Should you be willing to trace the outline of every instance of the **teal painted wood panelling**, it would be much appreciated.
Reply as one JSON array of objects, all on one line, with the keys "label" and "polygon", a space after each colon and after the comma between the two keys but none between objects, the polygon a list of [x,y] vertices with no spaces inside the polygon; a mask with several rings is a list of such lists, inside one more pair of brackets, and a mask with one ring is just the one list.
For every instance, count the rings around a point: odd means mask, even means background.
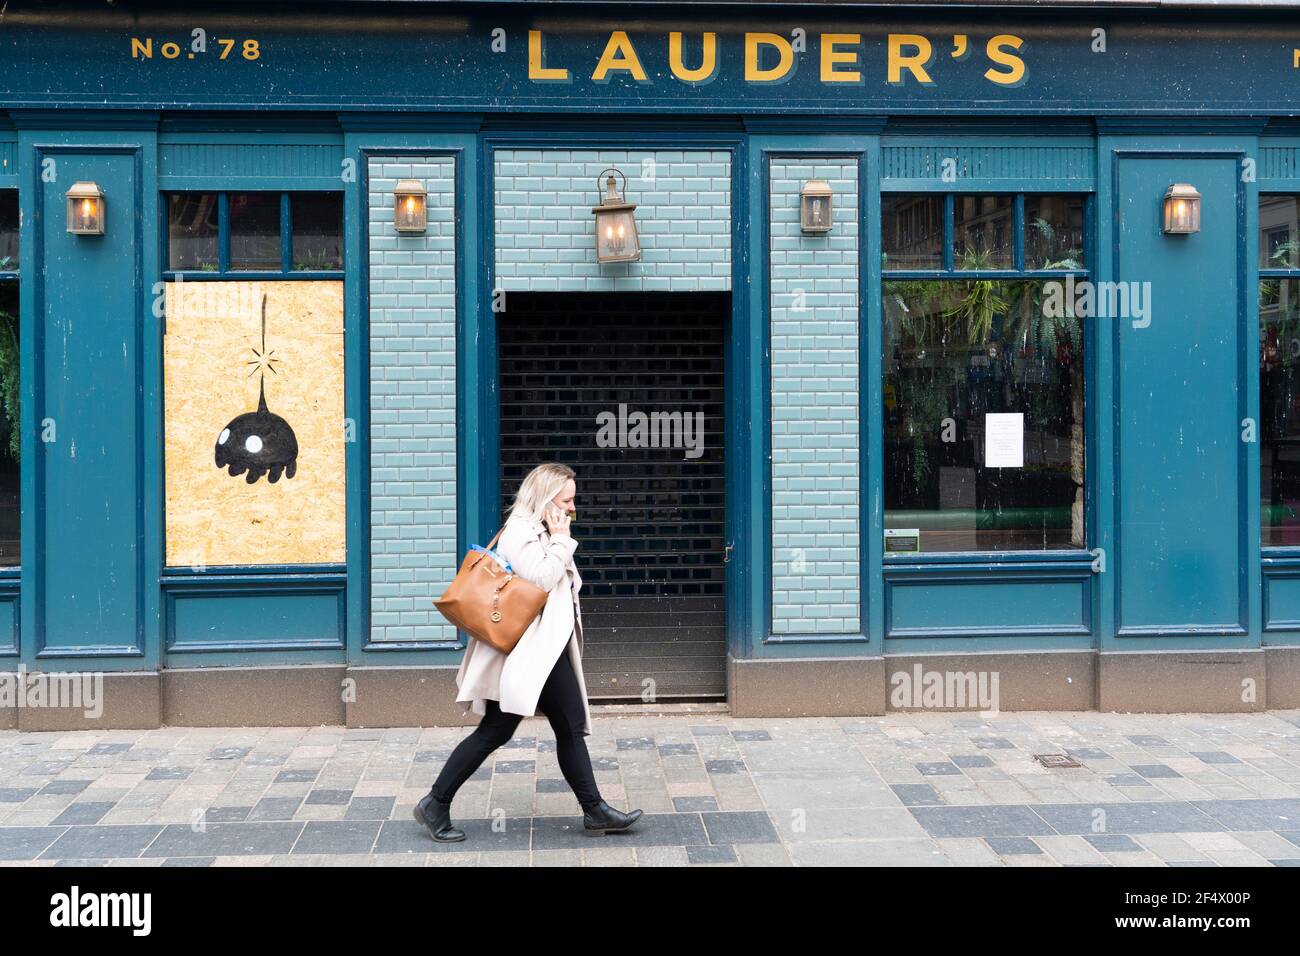
[{"label": "teal painted wood panelling", "polygon": [[1289,644],[1300,643],[1300,562],[1294,559],[1282,560],[1265,559],[1263,573],[1263,627],[1266,644]]},{"label": "teal painted wood panelling", "polygon": [[[144,568],[144,457],[142,329],[146,307],[142,295],[142,160],[138,147],[39,147],[38,153],[55,159],[59,173],[57,182],[38,181],[32,313],[35,319],[36,381],[24,385],[23,401],[40,410],[30,434],[42,439],[31,444],[35,466],[34,495],[24,494],[24,511],[35,508],[36,522],[24,525],[24,543],[31,541],[23,585],[34,610],[37,657],[136,656],[144,654],[144,602],[149,583]],[[104,236],[78,236],[67,233],[64,192],[76,179],[97,182],[107,193]]]},{"label": "teal painted wood panelling", "polygon": [[[798,4],[591,5],[570,3],[450,4],[245,4],[227,21],[228,4],[209,2],[187,18],[177,17],[178,4],[78,4],[75,16],[59,16],[69,4],[27,4],[6,18],[0,93],[13,106],[41,108],[94,105],[119,108],[290,109],[404,112],[508,109],[588,115],[635,112],[666,115],[759,113],[859,116],[931,112],[941,115],[1145,114],[1162,123],[1164,115],[1295,114],[1295,77],[1287,39],[1295,33],[1295,10],[1208,11],[1228,4],[1199,3],[1200,11],[1180,12],[1170,4],[1108,4],[1121,10],[1024,9],[1028,3],[894,5]],[[797,26],[809,36],[777,83],[745,79],[745,32],[770,31],[786,36]],[[702,31],[717,31],[717,69],[707,82],[678,81],[668,69],[667,36],[683,30],[692,44]],[[257,61],[244,59],[242,47],[223,61],[214,42],[192,61],[178,58],[194,25],[229,23],[233,36],[262,38]],[[919,33],[932,42],[933,76],[904,71],[898,82],[888,83],[889,35]],[[637,81],[620,66],[597,80],[594,69],[615,27],[629,30],[646,78]],[[861,75],[858,82],[826,76],[818,61],[829,49],[817,36],[847,29],[858,31],[862,41],[837,45]],[[537,82],[520,54],[530,29],[543,30],[546,67],[567,71],[562,82]],[[990,58],[989,40],[1005,33],[1025,40],[1015,60],[1025,71],[1015,80]],[[1111,27],[1111,52],[1099,54],[1091,38],[1098,27]],[[493,53],[486,39],[497,28],[510,38],[509,53]],[[970,36],[968,56],[948,56],[957,35]],[[179,43],[173,60],[159,48],[167,39]],[[148,38],[148,49],[133,53],[131,38]]]},{"label": "teal painted wood panelling", "polygon": [[19,655],[20,651],[20,600],[18,587],[0,590],[0,658]]},{"label": "teal painted wood panelling", "polygon": [[1258,177],[1262,183],[1271,180],[1293,180],[1300,185],[1300,145],[1272,145],[1262,146],[1259,152]]},{"label": "teal painted wood panelling", "polygon": [[172,655],[190,652],[207,652],[255,649],[259,651],[343,649],[345,645],[345,580],[341,574],[336,581],[315,583],[309,579],[298,583],[279,581],[262,588],[245,584],[230,587],[202,584],[170,588],[166,596],[166,649],[173,667],[179,663]]},{"label": "teal painted wood panelling", "polygon": [[17,175],[17,143],[13,141],[0,141],[0,176],[12,176]]},{"label": "teal painted wood panelling", "polygon": [[903,577],[888,573],[885,588],[886,618],[886,639],[944,637],[978,637],[982,638],[1075,636],[1082,637],[1090,634],[1091,574],[1088,570],[1065,570],[1058,573],[1031,573],[993,577],[982,569],[960,575],[914,574]]},{"label": "teal painted wood panelling", "polygon": [[[158,155],[160,184],[163,189],[190,189],[223,184],[231,188],[266,189],[298,189],[342,188],[342,139],[336,142],[164,142],[159,144]],[[265,134],[249,134],[249,138],[265,139]]]},{"label": "teal painted wood panelling", "polygon": [[886,143],[882,146],[882,189],[958,189],[967,188],[1021,190],[1048,189],[1092,189],[1095,182],[1095,148],[1090,142],[1044,145],[994,145],[987,143],[965,143],[951,139],[945,141]]},{"label": "teal painted wood panelling", "polygon": [[[1108,318],[1117,354],[1115,381],[1116,451],[1114,466],[1116,629],[1119,637],[1243,636],[1249,631],[1248,564],[1259,564],[1258,527],[1252,534],[1248,506],[1259,479],[1247,469],[1248,444],[1240,440],[1252,365],[1258,350],[1245,325],[1243,234],[1246,222],[1238,152],[1130,152],[1117,155],[1116,274],[1131,294],[1141,295],[1147,308]],[[1172,182],[1193,182],[1202,194],[1202,231],[1190,236],[1165,236],[1159,227],[1163,193]]]}]

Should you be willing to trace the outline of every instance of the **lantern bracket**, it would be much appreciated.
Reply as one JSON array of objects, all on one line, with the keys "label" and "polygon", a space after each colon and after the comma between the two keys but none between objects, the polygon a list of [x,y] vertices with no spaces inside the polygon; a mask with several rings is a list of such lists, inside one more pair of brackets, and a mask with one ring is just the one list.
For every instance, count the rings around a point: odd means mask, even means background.
[{"label": "lantern bracket", "polygon": [[635,204],[626,202],[627,190],[627,177],[618,167],[609,167],[601,171],[596,178],[597,194],[600,198],[602,179],[608,174],[617,173],[623,180],[621,192],[615,192],[612,184],[613,176],[606,180],[606,194],[601,199],[600,205],[593,207],[592,212],[625,208],[636,208]]}]

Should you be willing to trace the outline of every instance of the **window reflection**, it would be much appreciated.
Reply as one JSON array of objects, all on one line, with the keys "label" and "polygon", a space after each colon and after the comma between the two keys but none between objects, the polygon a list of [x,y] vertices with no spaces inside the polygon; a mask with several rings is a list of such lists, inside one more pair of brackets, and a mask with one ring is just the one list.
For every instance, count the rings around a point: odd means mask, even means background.
[{"label": "window reflection", "polygon": [[1300,279],[1267,279],[1260,282],[1260,379],[1261,507],[1262,543],[1266,546],[1300,545]]},{"label": "window reflection", "polygon": [[19,334],[19,287],[17,282],[7,281],[0,284],[0,566],[12,567],[20,564],[20,459],[21,453],[19,411],[20,394],[19,365],[20,357]]},{"label": "window reflection", "polygon": [[280,193],[232,193],[229,197],[230,243],[230,269],[238,270],[280,271],[281,267],[280,220]]},{"label": "window reflection", "polygon": [[218,249],[218,198],[216,193],[173,193],[168,196],[168,268],[172,270],[215,271],[219,268]]},{"label": "window reflection", "polygon": [[[969,279],[965,280],[896,280],[884,282],[885,527],[920,530],[922,552],[1082,548],[1084,544],[1083,499],[1084,469],[1082,323],[1078,316],[1056,317],[1043,305],[1048,283],[1041,281]],[[985,462],[986,414],[1023,413],[1023,467],[990,467]]]},{"label": "window reflection", "polygon": [[1033,270],[1058,269],[1080,269],[1085,266],[1083,196],[1062,194],[1058,195],[1026,195],[1024,232],[1025,268]]},{"label": "window reflection", "polygon": [[966,270],[981,269],[1013,269],[1014,214],[1014,197],[1009,195],[957,194],[954,201],[954,268]]},{"label": "window reflection", "polygon": [[[1300,275],[1294,278],[1264,278],[1259,282],[1260,366],[1261,542],[1263,546],[1300,546]],[[1293,195],[1261,195],[1259,202],[1259,268],[1264,269],[1300,269],[1300,197]]]},{"label": "window reflection", "polygon": [[1300,268],[1300,231],[1297,220],[1298,197],[1289,195],[1266,195],[1260,197],[1259,210],[1259,268],[1264,269]]},{"label": "window reflection", "polygon": [[0,190],[0,272],[17,271],[19,254],[19,214],[18,191],[13,189]]},{"label": "window reflection", "polygon": [[882,199],[882,234],[885,270],[937,270],[942,268],[943,222],[943,196],[938,194],[883,194]]},{"label": "window reflection", "polygon": [[307,270],[338,270],[342,268],[342,241],[343,221],[342,198],[341,193],[292,193],[291,197],[292,249],[292,269],[296,271]]}]

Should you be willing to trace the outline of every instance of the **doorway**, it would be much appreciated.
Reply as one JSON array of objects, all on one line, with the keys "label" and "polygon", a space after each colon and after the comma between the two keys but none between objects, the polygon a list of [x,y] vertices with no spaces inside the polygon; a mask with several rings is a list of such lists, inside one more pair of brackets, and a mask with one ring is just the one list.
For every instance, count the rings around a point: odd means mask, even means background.
[{"label": "doorway", "polygon": [[648,689],[657,700],[716,700],[726,697],[724,521],[725,343],[731,306],[729,293],[567,293],[509,292],[505,311],[498,314],[501,506],[505,509],[526,472],[541,461],[558,460],[577,471],[576,561],[583,577],[584,669],[589,696],[609,701],[641,699]]}]

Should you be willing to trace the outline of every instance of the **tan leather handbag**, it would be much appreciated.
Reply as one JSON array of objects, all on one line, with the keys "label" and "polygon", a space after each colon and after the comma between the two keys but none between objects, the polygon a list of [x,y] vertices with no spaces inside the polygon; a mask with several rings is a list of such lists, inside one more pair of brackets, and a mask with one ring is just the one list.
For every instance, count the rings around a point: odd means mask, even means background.
[{"label": "tan leather handbag", "polygon": [[509,654],[547,601],[548,592],[501,566],[489,553],[504,531],[504,527],[491,539],[485,551],[473,548],[467,554],[456,576],[441,597],[433,602],[439,611],[448,621],[504,654]]}]

